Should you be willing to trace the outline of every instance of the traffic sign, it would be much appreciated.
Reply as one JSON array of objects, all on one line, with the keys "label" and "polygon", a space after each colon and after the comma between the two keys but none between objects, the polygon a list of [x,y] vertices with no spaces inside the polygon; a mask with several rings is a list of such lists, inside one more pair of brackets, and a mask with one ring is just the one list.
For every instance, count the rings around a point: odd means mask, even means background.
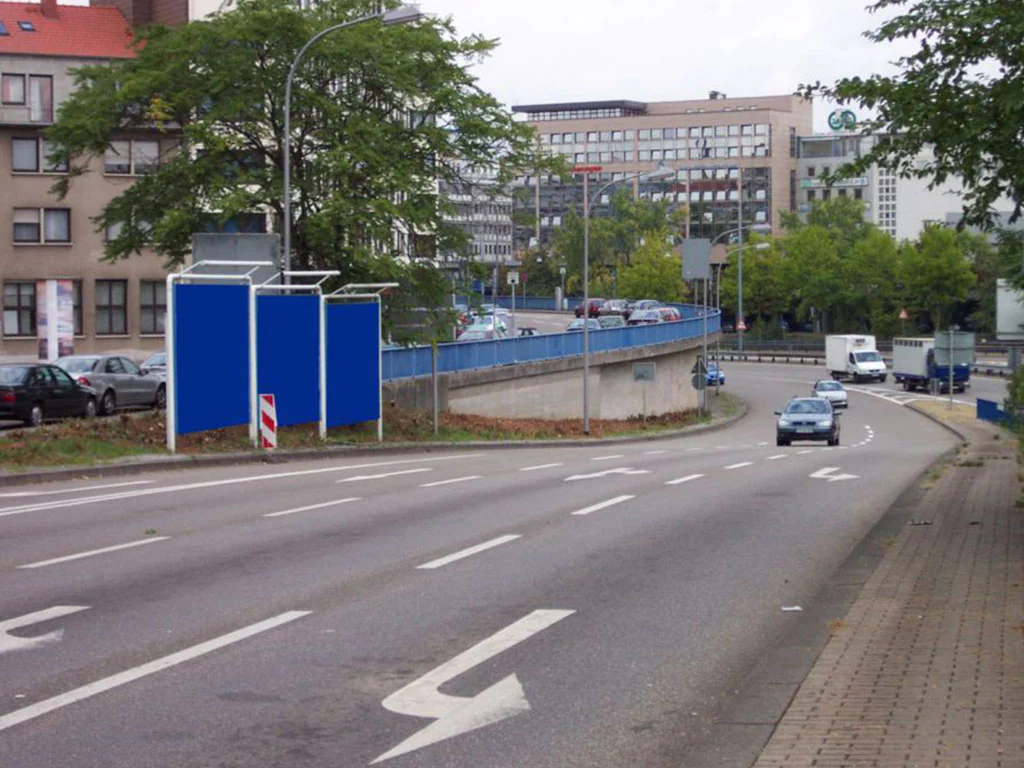
[{"label": "traffic sign", "polygon": [[744,331],[748,330],[748,327],[743,320],[741,320],[737,323],[737,327],[736,325],[738,331]]},{"label": "traffic sign", "polygon": [[901,309],[899,313],[898,319],[902,320],[906,320],[910,317],[905,309]]},{"label": "traffic sign", "polygon": [[705,373],[704,375],[698,374],[694,374],[691,381],[693,388],[697,390],[701,390],[706,389],[707,385],[707,377]]},{"label": "traffic sign", "polygon": [[519,272],[515,271],[509,271],[507,274],[507,281],[508,285],[519,285],[520,281],[520,277]]},{"label": "traffic sign", "polygon": [[702,356],[698,356],[697,361],[691,370],[691,374],[703,374],[705,377],[707,374],[707,368],[705,364]]},{"label": "traffic sign", "polygon": [[652,381],[656,381],[656,363],[652,362],[645,362],[643,363],[634,363],[632,368],[634,381],[643,382]]}]

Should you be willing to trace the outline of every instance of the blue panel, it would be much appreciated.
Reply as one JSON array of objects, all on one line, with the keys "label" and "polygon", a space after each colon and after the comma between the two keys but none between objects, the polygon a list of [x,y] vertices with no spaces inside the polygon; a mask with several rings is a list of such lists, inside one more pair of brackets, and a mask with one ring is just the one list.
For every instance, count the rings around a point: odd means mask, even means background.
[{"label": "blue panel", "polygon": [[257,394],[274,394],[279,427],[319,421],[319,297],[311,295],[257,295]]},{"label": "blue panel", "polygon": [[[379,306],[376,302],[355,304],[328,304],[327,311],[327,422],[329,427],[359,423],[378,419],[380,414],[380,357]],[[429,370],[430,349],[392,349],[389,361],[396,366],[395,378],[414,376],[417,365],[424,356]]]},{"label": "blue panel", "polygon": [[175,284],[174,289],[174,312],[175,398],[177,433],[183,434],[249,423],[249,287],[244,285],[213,285]]}]

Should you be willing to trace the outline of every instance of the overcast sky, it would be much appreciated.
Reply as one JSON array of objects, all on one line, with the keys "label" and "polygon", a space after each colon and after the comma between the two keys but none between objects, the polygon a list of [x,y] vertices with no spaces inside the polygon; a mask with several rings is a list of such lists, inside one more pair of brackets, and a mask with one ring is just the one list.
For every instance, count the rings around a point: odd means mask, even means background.
[{"label": "overcast sky", "polygon": [[[864,40],[862,32],[877,25],[880,19],[867,12],[867,0],[576,0],[416,0],[425,12],[453,16],[460,34],[478,33],[501,41],[492,57],[476,68],[482,86],[508,105],[580,100],[619,99],[662,101],[705,97],[710,90],[720,90],[732,97],[792,93],[799,84],[819,80],[827,83],[845,75],[890,71],[888,64],[901,50]],[[815,106],[815,128],[825,131],[828,107]]]}]

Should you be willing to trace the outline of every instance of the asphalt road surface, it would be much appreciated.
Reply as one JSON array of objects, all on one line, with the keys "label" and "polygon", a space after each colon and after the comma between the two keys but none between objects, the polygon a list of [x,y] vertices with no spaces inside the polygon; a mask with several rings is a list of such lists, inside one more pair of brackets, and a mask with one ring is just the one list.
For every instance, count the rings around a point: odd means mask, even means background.
[{"label": "asphalt road surface", "polygon": [[837,567],[910,481],[955,442],[949,433],[891,399],[856,391],[842,422],[842,447],[775,446],[772,411],[809,384],[808,372],[793,366],[727,366],[728,387],[751,402],[750,415],[728,429],[702,436],[604,447],[435,452],[183,472],[0,489],[0,763],[7,768],[330,766],[682,766],[697,722],[711,716],[753,664],[796,620],[784,607],[809,604]]}]

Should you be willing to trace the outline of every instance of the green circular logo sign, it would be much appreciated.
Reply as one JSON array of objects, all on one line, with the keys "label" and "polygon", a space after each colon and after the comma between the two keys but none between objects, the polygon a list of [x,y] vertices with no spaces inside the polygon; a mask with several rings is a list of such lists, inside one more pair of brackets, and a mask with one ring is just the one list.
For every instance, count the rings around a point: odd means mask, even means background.
[{"label": "green circular logo sign", "polygon": [[848,109],[837,109],[830,114],[828,120],[829,127],[833,130],[837,131],[842,130],[853,130],[857,124],[857,119],[855,113]]}]

